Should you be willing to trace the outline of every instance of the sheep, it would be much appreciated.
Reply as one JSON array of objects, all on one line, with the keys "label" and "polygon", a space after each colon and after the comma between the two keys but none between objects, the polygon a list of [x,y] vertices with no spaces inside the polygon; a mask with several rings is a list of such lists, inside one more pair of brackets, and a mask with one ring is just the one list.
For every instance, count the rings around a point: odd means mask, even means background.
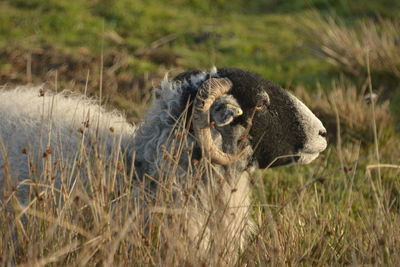
[{"label": "sheep", "polygon": [[[72,162],[77,159],[83,143],[89,144],[98,137],[105,140],[106,148],[116,146],[125,152],[126,166],[134,166],[130,170],[137,185],[145,185],[148,205],[155,207],[158,203],[153,202],[159,194],[171,193],[175,205],[186,217],[184,228],[189,240],[200,259],[209,264],[225,263],[230,265],[236,261],[238,253],[243,250],[249,237],[256,229],[250,215],[251,207],[249,177],[253,170],[295,163],[307,164],[314,160],[327,146],[326,131],[320,120],[298,99],[280,87],[254,73],[234,68],[221,68],[208,71],[190,71],[182,73],[171,80],[167,78],[154,91],[154,101],[138,127],[133,127],[118,113],[109,113],[83,97],[69,96],[64,93],[40,97],[35,90],[19,89],[0,92],[0,141],[3,145],[0,165],[9,164],[8,172],[19,181],[29,178],[32,172],[25,153],[21,153],[27,146],[29,150],[46,152],[50,147],[53,151],[46,155]],[[53,149],[61,142],[67,149]],[[18,194],[22,198],[28,194],[25,189]],[[138,196],[140,190],[134,190],[134,198]],[[4,167],[0,179],[6,176]],[[96,127],[87,127],[88,121]]]},{"label": "sheep", "polygon": [[[250,191],[249,176],[254,169],[272,167],[293,163],[311,163],[327,146],[326,131],[320,120],[299,100],[288,92],[266,80],[256,74],[238,69],[224,68],[209,71],[191,71],[180,74],[171,81],[165,81],[155,93],[156,99],[144,119],[144,123],[138,127],[134,143],[136,154],[134,164],[139,179],[150,177],[161,177],[167,180],[165,173],[173,174],[171,180],[175,186],[174,197],[176,202],[187,203],[187,191],[194,192],[191,215],[188,221],[188,234],[193,241],[201,247],[201,251],[208,256],[212,254],[224,255],[230,265],[235,261],[237,253],[244,248],[249,236],[255,230],[250,214]],[[182,141],[176,140],[172,135],[178,128],[186,138]],[[192,181],[190,177],[202,177],[199,182]],[[219,247],[213,240],[220,240]],[[166,163],[166,155],[170,162]]]}]

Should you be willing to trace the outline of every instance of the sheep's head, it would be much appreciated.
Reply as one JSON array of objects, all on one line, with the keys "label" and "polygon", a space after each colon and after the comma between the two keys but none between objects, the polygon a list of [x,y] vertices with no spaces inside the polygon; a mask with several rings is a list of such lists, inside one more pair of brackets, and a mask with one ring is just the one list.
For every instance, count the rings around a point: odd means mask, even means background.
[{"label": "sheep's head", "polygon": [[[194,131],[202,146],[204,151],[214,162],[224,165],[230,164],[247,152],[252,149],[253,157],[261,168],[277,166],[295,162],[302,163],[308,163],[315,159],[327,146],[326,137],[326,131],[320,120],[298,99],[280,87],[275,85],[256,74],[238,69],[226,68],[209,75],[208,79],[199,87],[194,103],[193,124]],[[211,135],[209,118],[210,108],[213,121],[221,127],[231,127],[240,126],[249,128],[248,139],[252,148],[247,147],[233,154],[225,153],[214,144]],[[225,105],[225,109],[219,107],[218,100],[224,97],[227,98],[231,97],[233,104]],[[187,77],[191,73],[186,73],[183,77]]]}]

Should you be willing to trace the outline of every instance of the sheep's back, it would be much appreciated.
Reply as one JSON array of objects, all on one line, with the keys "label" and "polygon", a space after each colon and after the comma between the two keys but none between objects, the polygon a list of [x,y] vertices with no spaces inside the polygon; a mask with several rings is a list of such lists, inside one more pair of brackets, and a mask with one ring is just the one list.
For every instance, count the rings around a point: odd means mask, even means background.
[{"label": "sheep's back", "polygon": [[40,174],[43,162],[48,156],[53,164],[62,162],[66,167],[76,159],[82,145],[88,147],[89,143],[103,144],[106,150],[115,145],[129,146],[136,128],[127,122],[124,116],[116,111],[109,112],[97,104],[95,100],[68,92],[54,93],[48,92],[43,95],[40,87],[21,87],[11,90],[0,90],[0,164],[3,170],[0,169],[0,186],[3,185],[3,178],[6,172],[5,165],[7,165],[7,171],[14,183],[31,178],[33,169]]}]

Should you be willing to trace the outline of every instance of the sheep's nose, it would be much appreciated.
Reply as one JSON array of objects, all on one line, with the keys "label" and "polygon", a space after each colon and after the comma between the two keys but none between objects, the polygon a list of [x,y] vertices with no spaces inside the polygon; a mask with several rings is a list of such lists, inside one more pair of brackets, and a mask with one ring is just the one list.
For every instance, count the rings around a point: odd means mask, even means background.
[{"label": "sheep's nose", "polygon": [[319,135],[325,138],[327,137],[327,131],[325,130],[320,130],[319,133]]}]

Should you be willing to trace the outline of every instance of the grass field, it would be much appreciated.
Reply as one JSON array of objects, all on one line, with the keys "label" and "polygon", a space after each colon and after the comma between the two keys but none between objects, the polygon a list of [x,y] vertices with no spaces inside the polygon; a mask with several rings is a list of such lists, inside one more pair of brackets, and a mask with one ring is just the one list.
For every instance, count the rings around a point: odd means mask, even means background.
[{"label": "grass field", "polygon": [[[102,82],[106,105],[125,110],[130,120],[137,122],[150,101],[150,91],[167,71],[172,75],[191,68],[208,69],[214,65],[244,68],[257,72],[292,91],[320,117],[329,132],[329,148],[311,165],[296,165],[256,172],[253,178],[253,217],[257,225],[256,233],[245,250],[240,253],[238,266],[329,265],[361,265],[398,266],[400,262],[400,142],[399,134],[400,102],[400,35],[398,30],[400,5],[399,1],[335,1],[321,0],[299,1],[252,1],[252,5],[240,0],[192,1],[91,0],[39,1],[5,0],[0,3],[0,85],[39,84],[46,82],[45,87],[63,89],[83,90],[89,76],[89,94],[97,96]],[[92,175],[91,188],[80,186],[73,192],[62,192],[64,206],[54,201],[54,190],[47,189],[43,194],[33,194],[30,207],[21,207],[14,198],[12,182],[2,185],[3,195],[10,197],[0,202],[0,266],[107,266],[180,265],[195,266],[218,262],[218,256],[210,255],[209,262],[198,261],[195,249],[184,237],[179,227],[171,228],[160,214],[153,215],[151,231],[145,227],[140,212],[135,215],[135,204],[129,201],[130,189],[129,177],[118,166],[117,161],[87,162]],[[110,169],[125,179],[118,192],[104,181],[113,179]],[[173,219],[179,226],[183,219],[174,214]],[[369,101],[368,97],[376,94],[379,98]],[[1,166],[3,173],[7,172],[6,166]],[[159,200],[166,201],[167,195]]]}]

